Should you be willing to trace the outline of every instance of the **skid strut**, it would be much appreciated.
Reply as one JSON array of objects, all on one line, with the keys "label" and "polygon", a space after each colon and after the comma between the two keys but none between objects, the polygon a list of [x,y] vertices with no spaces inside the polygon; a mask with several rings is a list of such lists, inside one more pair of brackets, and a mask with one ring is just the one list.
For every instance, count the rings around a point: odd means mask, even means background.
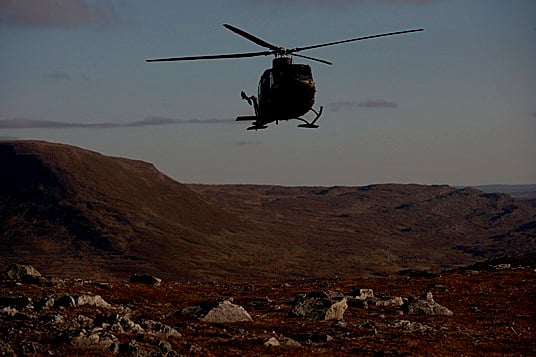
[{"label": "skid strut", "polygon": [[302,118],[296,118],[296,119],[301,121],[305,123],[303,124],[298,125],[298,127],[303,128],[310,128],[315,129],[313,128],[318,128],[319,126],[315,124],[322,114],[323,108],[321,105],[319,111],[314,110],[316,109],[311,108],[310,110],[315,113],[316,117],[310,122]]}]

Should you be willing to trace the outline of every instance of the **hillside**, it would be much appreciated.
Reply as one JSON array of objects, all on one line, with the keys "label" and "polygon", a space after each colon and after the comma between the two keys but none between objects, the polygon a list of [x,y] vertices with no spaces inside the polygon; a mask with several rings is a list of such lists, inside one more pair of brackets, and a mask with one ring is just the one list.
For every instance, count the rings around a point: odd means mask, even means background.
[{"label": "hillside", "polygon": [[2,249],[0,259],[1,264],[23,261],[34,264],[49,274],[60,272],[69,276],[127,276],[134,271],[147,271],[171,278],[205,279],[239,274],[243,260],[253,261],[263,248],[249,242],[248,225],[210,203],[187,187],[162,174],[151,164],[139,161],[109,157],[90,151],[70,146],[43,142],[9,142],[0,142],[0,214],[1,224],[0,233]]},{"label": "hillside", "polygon": [[[472,263],[476,260],[504,255],[513,255],[536,251],[536,210],[526,202],[514,199],[506,194],[489,194],[473,189],[458,189],[448,186],[436,186],[385,184],[360,187],[291,187],[240,185],[189,185],[192,189],[206,197],[219,206],[272,231],[284,247],[285,253],[293,256],[292,263],[298,266],[308,266],[312,271],[347,275],[382,272],[393,272],[399,269],[419,269],[432,270],[445,269]],[[310,261],[323,263],[310,266]],[[337,262],[344,261],[344,265]]]},{"label": "hillside", "polygon": [[346,276],[350,277],[392,273],[404,269],[438,270],[470,264],[491,257],[535,252],[536,210],[527,203],[504,194],[488,194],[472,189],[458,189],[447,186],[400,185],[375,185],[363,187],[293,187],[238,185],[183,185],[162,174],[151,163],[112,157],[66,145],[32,141],[0,141],[0,264],[25,263],[35,265],[42,273],[71,277],[122,279],[135,272],[147,272],[172,280],[257,279]]}]

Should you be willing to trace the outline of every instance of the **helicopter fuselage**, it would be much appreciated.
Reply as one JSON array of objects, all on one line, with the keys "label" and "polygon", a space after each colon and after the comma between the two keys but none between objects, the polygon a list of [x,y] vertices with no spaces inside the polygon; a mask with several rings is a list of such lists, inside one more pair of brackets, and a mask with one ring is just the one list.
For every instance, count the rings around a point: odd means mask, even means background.
[{"label": "helicopter fuselage", "polygon": [[261,77],[258,90],[258,123],[262,125],[282,120],[286,120],[298,118],[308,112],[312,107],[315,101],[315,96],[316,90],[310,66],[303,64],[293,64],[290,58],[283,57],[274,59],[272,68],[266,70]]}]

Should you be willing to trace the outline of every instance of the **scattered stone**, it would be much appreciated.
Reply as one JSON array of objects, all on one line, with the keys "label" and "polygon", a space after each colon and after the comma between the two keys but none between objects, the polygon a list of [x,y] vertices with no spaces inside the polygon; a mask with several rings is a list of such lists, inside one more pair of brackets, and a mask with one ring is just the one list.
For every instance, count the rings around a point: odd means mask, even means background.
[{"label": "scattered stone", "polygon": [[374,298],[374,293],[372,289],[356,289],[347,294],[347,295],[355,299],[361,300],[365,300],[369,299]]},{"label": "scattered stone", "polygon": [[156,335],[167,338],[173,337],[176,338],[180,338],[181,334],[176,330],[169,326],[156,321],[150,320],[144,320],[140,322],[140,326],[144,329],[146,333],[150,333]]},{"label": "scattered stone", "polygon": [[102,327],[103,329],[107,329],[117,334],[128,333],[139,334],[144,333],[144,329],[138,324],[131,320],[128,315],[123,315],[115,313],[107,315],[99,315],[95,320],[95,327]]},{"label": "scattered stone", "polygon": [[402,297],[395,296],[397,297],[377,297],[375,303],[375,305],[379,307],[390,308],[395,308],[403,306],[404,304]]},{"label": "scattered stone", "polygon": [[92,296],[90,295],[81,295],[76,298],[76,302],[77,306],[81,306],[86,305],[98,307],[103,308],[110,309],[112,306],[108,303],[99,295]]},{"label": "scattered stone", "polygon": [[242,307],[234,304],[227,300],[226,300],[218,304],[218,306],[210,310],[204,317],[200,318],[201,321],[216,323],[225,323],[243,321],[252,321],[252,319],[248,312]]},{"label": "scattered stone", "polygon": [[54,307],[55,303],[55,300],[53,296],[51,295],[46,295],[48,296],[43,296],[40,300],[36,302],[35,307],[40,310],[43,309],[48,309]]},{"label": "scattered stone", "polygon": [[426,270],[404,269],[406,270],[403,270],[399,271],[399,275],[409,277],[417,277],[430,278],[434,278],[438,275],[428,270]]},{"label": "scattered stone", "polygon": [[73,296],[69,295],[65,295],[53,300],[55,309],[56,308],[65,308],[74,307],[76,306],[76,302]]},{"label": "scattered stone", "polygon": [[26,320],[33,319],[37,318],[37,316],[27,312],[17,310],[16,308],[10,307],[5,307],[1,309],[0,310],[0,314],[8,317],[12,320]]},{"label": "scattered stone", "polygon": [[161,285],[162,279],[146,273],[137,274],[139,273],[132,275],[129,281],[132,283],[140,283],[148,285],[157,286]]},{"label": "scattered stone", "polygon": [[479,307],[477,306],[470,306],[469,310],[474,313],[480,313],[481,311]]},{"label": "scattered stone", "polygon": [[366,321],[358,325],[359,328],[370,332],[374,335],[375,335],[378,333],[376,324],[374,322],[367,320]]},{"label": "scattered stone", "polygon": [[291,338],[284,337],[280,339],[280,344],[285,346],[296,347],[300,347],[301,345],[299,342]]},{"label": "scattered stone", "polygon": [[309,345],[315,343],[324,343],[332,341],[333,339],[330,335],[321,333],[301,333],[293,336],[294,341],[299,341],[298,343]]},{"label": "scattered stone", "polygon": [[344,313],[348,307],[346,298],[339,294],[328,292],[321,292],[314,292],[299,296],[296,300],[289,314],[292,317],[296,317],[313,320],[342,320]]},{"label": "scattered stone", "polygon": [[274,337],[271,337],[271,338],[263,344],[266,346],[280,346],[280,342]]},{"label": "scattered stone", "polygon": [[0,355],[3,356],[7,356],[12,357],[16,356],[15,352],[14,351],[10,345],[4,341],[0,339]]},{"label": "scattered stone", "polygon": [[1,309],[0,308],[0,312],[4,315],[11,317],[13,317],[17,315],[18,314],[18,310],[12,307],[7,306],[9,307],[5,307]]},{"label": "scattered stone", "polygon": [[112,334],[107,333],[101,334],[94,332],[87,332],[82,331],[79,335],[73,338],[71,342],[74,346],[83,348],[96,349],[107,350],[113,353],[117,353],[119,350],[119,346],[117,342],[117,337]]},{"label": "scattered stone", "polygon": [[30,298],[26,297],[12,297],[0,296],[0,307],[11,307],[22,308],[31,307],[32,305],[32,301]]},{"label": "scattered stone", "polygon": [[498,264],[493,266],[494,269],[497,270],[506,270],[511,269],[511,264],[504,263],[502,264]]},{"label": "scattered stone", "polygon": [[6,277],[11,280],[22,280],[25,276],[34,277],[39,277],[42,275],[33,266],[29,265],[16,264],[12,264],[6,268],[5,273]]},{"label": "scattered stone", "polygon": [[95,286],[96,286],[103,289],[107,289],[109,290],[113,288],[113,285],[110,283],[102,282],[98,282],[100,283],[96,283]]},{"label": "scattered stone", "polygon": [[394,322],[391,326],[397,328],[406,332],[417,333],[421,333],[432,332],[436,330],[432,327],[418,322],[413,322],[406,320],[399,320]]},{"label": "scattered stone", "polygon": [[432,293],[428,291],[428,293],[424,295],[419,298],[409,298],[407,303],[405,307],[406,312],[410,314],[438,315],[445,315],[449,316],[453,315],[452,311],[434,301]]}]

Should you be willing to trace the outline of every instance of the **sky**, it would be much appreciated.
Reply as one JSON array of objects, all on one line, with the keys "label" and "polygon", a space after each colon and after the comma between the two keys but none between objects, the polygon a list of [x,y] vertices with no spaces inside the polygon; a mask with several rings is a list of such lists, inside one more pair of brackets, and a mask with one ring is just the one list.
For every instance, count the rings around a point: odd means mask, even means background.
[{"label": "sky", "polygon": [[[246,183],[288,185],[357,186],[389,182],[402,183],[466,185],[536,183],[536,1],[532,0],[295,0],[180,0],[127,1],[123,0],[0,0],[0,140],[24,139],[41,140],[71,144],[110,155],[153,162],[159,170],[184,183]],[[295,57],[294,62],[311,64],[317,88],[316,107],[325,106],[317,131],[297,127],[298,121],[283,122],[260,131],[246,131],[247,123],[233,121],[237,115],[252,115],[252,109],[240,97],[240,91],[255,94],[260,74],[271,65],[271,57],[226,60],[164,63],[145,63],[151,58],[260,51],[264,49],[222,27],[227,22],[278,46],[291,48],[422,27],[425,31],[310,50],[301,54],[332,61],[333,67]]]}]

